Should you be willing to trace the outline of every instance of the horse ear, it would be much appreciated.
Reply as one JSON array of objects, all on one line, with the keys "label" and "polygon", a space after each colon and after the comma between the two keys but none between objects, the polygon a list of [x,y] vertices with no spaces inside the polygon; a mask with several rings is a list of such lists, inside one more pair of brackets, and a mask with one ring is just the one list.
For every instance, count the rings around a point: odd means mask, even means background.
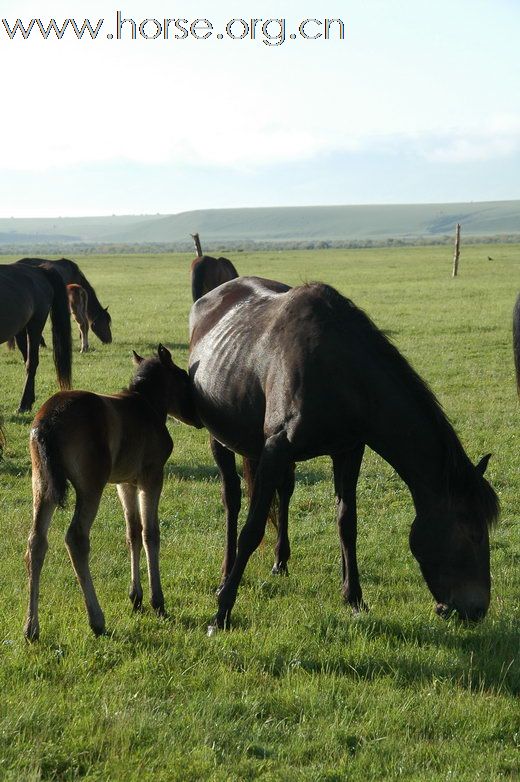
[{"label": "horse ear", "polygon": [[133,361],[136,366],[140,365],[144,360],[144,358],[138,354],[137,354],[135,350],[132,351],[133,355]]},{"label": "horse ear", "polygon": [[107,305],[107,307],[103,309],[105,310],[103,311],[108,312],[109,307]]},{"label": "horse ear", "polygon": [[169,350],[161,344],[159,344],[157,352],[159,357],[161,361],[164,365],[169,366],[173,365],[173,362],[171,354]]},{"label": "horse ear", "polygon": [[483,476],[487,468],[490,459],[492,455],[493,454],[489,453],[484,456],[475,466],[475,467],[477,471],[482,476]]}]

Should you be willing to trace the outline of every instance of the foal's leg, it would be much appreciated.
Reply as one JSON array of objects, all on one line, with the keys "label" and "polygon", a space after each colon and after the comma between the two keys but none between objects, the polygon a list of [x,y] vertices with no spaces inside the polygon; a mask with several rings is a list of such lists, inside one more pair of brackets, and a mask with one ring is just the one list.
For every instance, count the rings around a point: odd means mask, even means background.
[{"label": "foal's leg", "polygon": [[221,476],[222,486],[221,494],[226,516],[226,543],[222,568],[222,580],[216,594],[218,594],[222,588],[233,566],[236,556],[237,534],[237,521],[241,505],[241,493],[240,480],[236,468],[235,454],[217,441],[211,436],[210,444],[213,455]]},{"label": "foal's leg", "polygon": [[333,459],[334,480],[338,506],[337,520],[341,546],[343,579],[343,597],[356,613],[362,610],[368,610],[362,598],[362,591],[360,583],[356,554],[357,526],[356,487],[364,451],[364,445],[361,445],[346,453]]},{"label": "foal's leg", "polygon": [[163,470],[162,466],[155,473],[151,471],[147,474],[146,478],[139,482],[139,504],[142,527],[143,540],[147,561],[152,606],[160,616],[165,616],[164,599],[160,580],[159,563],[160,536],[158,514],[158,508],[163,482]]},{"label": "foal's leg", "polygon": [[40,575],[48,545],[47,538],[48,530],[56,505],[44,499],[37,493],[34,500],[33,522],[28,541],[28,545],[25,557],[29,578],[29,589],[30,595],[27,616],[24,628],[24,634],[28,641],[38,640],[39,635],[39,625],[38,610]]},{"label": "foal's leg", "polygon": [[228,578],[220,593],[218,600],[218,610],[213,624],[207,629],[210,635],[217,629],[229,627],[231,611],[235,602],[239,584],[250,556],[259,545],[263,537],[267,519],[273,496],[280,482],[279,476],[286,471],[291,461],[291,449],[285,430],[267,438],[258,466],[247,520],[239,536],[237,555],[234,565]]},{"label": "foal's leg", "polygon": [[126,525],[126,538],[130,553],[131,573],[131,586],[129,594],[134,610],[138,610],[142,607],[143,592],[140,579],[139,564],[142,545],[142,528],[139,509],[136,486],[131,484],[117,484],[117,491],[123,508]]},{"label": "foal's leg", "polygon": [[81,345],[80,352],[84,353],[89,351],[89,347],[88,336],[89,326],[87,318],[84,316],[79,324],[81,339]]},{"label": "foal's leg", "polygon": [[89,565],[90,542],[89,535],[91,527],[97,513],[104,486],[88,491],[76,489],[76,505],[72,521],[67,531],[65,540],[72,564],[84,595],[85,602],[88,614],[90,627],[97,636],[105,632],[105,619],[97,598],[91,576]]},{"label": "foal's leg", "polygon": [[295,466],[293,462],[286,471],[282,484],[278,488],[279,503],[278,526],[278,537],[275,549],[275,562],[271,572],[275,575],[282,574],[288,575],[288,571],[287,564],[290,557],[290,546],[288,534],[288,518],[289,504],[294,490],[295,482]]}]

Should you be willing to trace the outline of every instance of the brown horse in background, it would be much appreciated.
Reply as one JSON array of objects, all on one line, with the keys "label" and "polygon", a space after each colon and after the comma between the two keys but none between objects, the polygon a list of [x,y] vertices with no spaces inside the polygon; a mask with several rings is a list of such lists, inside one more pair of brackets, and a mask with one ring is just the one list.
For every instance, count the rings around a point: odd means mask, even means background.
[{"label": "brown horse in background", "polygon": [[[292,463],[330,454],[338,503],[338,527],[342,555],[344,600],[356,611],[364,608],[356,555],[357,524],[356,485],[366,444],[393,466],[410,489],[416,512],[408,541],[442,617],[454,611],[463,619],[475,621],[486,615],[490,600],[489,526],[496,520],[499,509],[498,497],[483,476],[490,456],[473,465],[433,393],[389,340],[361,310],[331,287],[319,283],[295,287],[254,277],[242,277],[222,285],[193,304],[190,315],[190,351],[189,368],[197,414],[231,460],[236,452],[256,461],[256,475],[247,520],[239,536],[237,551],[231,551],[232,566],[220,592],[217,615],[208,632],[229,626],[238,588],[249,558],[262,539],[274,492],[282,492],[287,506],[290,498],[290,478]],[[238,479],[236,474],[224,490],[233,493]]]},{"label": "brown horse in background", "polygon": [[54,269],[45,267],[29,267],[16,264],[0,265],[0,343],[15,338],[26,365],[26,380],[18,412],[28,412],[34,403],[35,395],[35,376],[39,361],[39,348],[41,335],[49,313],[51,314],[54,361],[60,388],[67,389],[71,387],[71,373],[72,355],[70,317],[66,289],[61,277]]},{"label": "brown horse in background", "polygon": [[88,295],[85,289],[81,286],[77,284],[67,284],[67,291],[70,311],[77,323],[80,331],[81,346],[80,353],[88,352],[89,349],[88,338],[89,325],[87,312],[88,302]]},{"label": "brown horse in background", "polygon": [[73,566],[84,595],[90,625],[96,636],[104,632],[105,620],[96,596],[89,568],[89,535],[106,483],[115,483],[124,512],[131,563],[131,580],[130,599],[136,611],[141,607],[143,595],[139,571],[141,545],[146,549],[152,607],[160,614],[164,614],[164,601],[159,572],[159,536],[158,505],[163,483],[163,468],[174,446],[165,423],[168,414],[192,425],[201,427],[194,409],[187,372],[174,365],[169,351],[159,344],[157,358],[144,359],[133,352],[137,370],[128,389],[111,397],[84,391],[61,392],[52,397],[41,407],[34,420],[30,437],[33,495],[33,522],[26,555],[29,576],[30,598],[24,636],[33,641],[39,637],[38,605],[40,575],[47,547],[47,533],[55,508],[64,504],[68,483],[72,483],[76,496],[76,507],[65,539]]},{"label": "brown horse in background", "polygon": [[34,258],[24,258],[17,261],[19,265],[37,266],[45,263],[57,271],[66,285],[73,284],[80,285],[85,291],[87,295],[87,313],[88,323],[93,332],[104,344],[112,343],[111,322],[111,317],[108,311],[108,307],[103,308],[93,287],[75,262],[64,258],[56,261]]},{"label": "brown horse in background", "polygon": [[225,258],[221,257],[217,259],[210,256],[204,255],[194,259],[191,265],[191,277],[192,297],[194,302],[210,291],[224,283],[239,276],[237,271],[232,262]]}]

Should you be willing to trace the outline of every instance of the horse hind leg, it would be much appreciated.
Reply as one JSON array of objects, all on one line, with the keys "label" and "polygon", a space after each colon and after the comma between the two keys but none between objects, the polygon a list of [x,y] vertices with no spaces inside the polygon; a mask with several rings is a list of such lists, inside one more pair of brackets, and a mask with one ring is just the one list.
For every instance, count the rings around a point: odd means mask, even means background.
[{"label": "horse hind leg", "polygon": [[48,546],[47,536],[50,523],[56,506],[54,502],[44,499],[33,482],[33,489],[35,493],[34,502],[33,521],[25,557],[29,580],[29,605],[24,630],[24,634],[27,640],[34,641],[39,638],[39,618],[38,611],[40,576]]},{"label": "horse hind leg", "polygon": [[288,575],[288,569],[287,565],[290,557],[290,544],[288,534],[288,517],[290,500],[294,491],[295,481],[295,466],[293,462],[286,471],[282,484],[278,488],[279,505],[278,522],[278,536],[275,551],[275,562],[272,569],[272,575]]},{"label": "horse hind leg", "polygon": [[135,611],[137,611],[142,607],[143,593],[140,578],[140,571],[139,567],[142,544],[142,528],[137,495],[137,488],[131,484],[118,484],[117,491],[123,508],[126,525],[126,538],[130,553],[131,575],[131,585],[129,593],[129,597]]},{"label": "horse hind leg", "polygon": [[344,600],[352,609],[356,613],[362,610],[369,610],[363,600],[356,555],[357,525],[356,488],[365,446],[361,445],[339,457],[333,457],[334,480],[338,506],[337,521],[341,549],[343,582],[342,589]]},{"label": "horse hind leg", "polygon": [[89,536],[91,527],[97,513],[102,493],[103,487],[88,491],[84,489],[78,490],[76,486],[76,504],[73,518],[66,534],[66,544],[72,564],[83,593],[91,630],[98,636],[105,632],[105,619],[97,598],[93,583],[89,566],[90,541]]},{"label": "horse hind leg", "polygon": [[35,399],[35,378],[36,372],[39,362],[39,342],[44,324],[35,321],[29,323],[26,330],[27,338],[26,352],[23,351],[23,334],[18,342],[18,334],[17,336],[17,343],[25,356],[26,372],[26,380],[18,412],[26,412],[30,411]]},{"label": "horse hind leg", "polygon": [[212,452],[220,473],[222,484],[221,496],[226,516],[226,542],[222,570],[222,578],[221,583],[217,590],[217,594],[219,594],[233,566],[236,556],[237,534],[237,522],[241,504],[241,493],[240,480],[237,472],[235,454],[217,441],[211,436],[210,443]]},{"label": "horse hind leg", "polygon": [[239,536],[236,559],[230,574],[220,593],[218,600],[218,611],[213,623],[208,628],[208,635],[213,635],[216,630],[229,627],[232,609],[235,603],[239,584],[250,556],[260,544],[265,532],[265,528],[272,500],[279,483],[279,475],[285,473],[292,461],[290,444],[284,430],[267,439],[258,464],[247,520]]}]

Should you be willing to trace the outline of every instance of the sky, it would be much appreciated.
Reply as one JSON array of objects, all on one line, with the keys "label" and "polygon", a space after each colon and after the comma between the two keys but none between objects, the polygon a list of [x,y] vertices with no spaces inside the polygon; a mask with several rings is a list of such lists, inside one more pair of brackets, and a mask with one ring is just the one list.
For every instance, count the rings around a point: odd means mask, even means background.
[{"label": "sky", "polygon": [[[146,0],[28,2],[5,0],[0,4],[0,70],[2,77],[0,136],[0,217],[20,217],[171,213],[206,208],[333,204],[404,203],[520,199],[520,2],[516,0],[329,0],[253,0]],[[11,30],[18,17],[27,26],[33,17],[47,26],[49,20],[104,21],[96,40],[77,40],[70,28],[62,38],[44,40],[35,27],[27,40],[8,37],[4,20]],[[236,41],[224,35],[228,20],[286,19],[285,40],[281,45],[267,45],[258,21],[256,38],[237,39],[244,25],[236,21],[231,29]],[[165,19],[209,19],[215,28],[209,39],[163,37]],[[341,41],[333,24],[330,39],[290,39],[303,19],[342,19],[346,35]],[[136,22],[136,40],[131,40],[132,23],[126,22],[117,40],[116,11]],[[266,29],[274,44],[282,28],[275,20]],[[324,28],[313,21],[305,29],[309,35]],[[205,35],[207,25],[199,23],[195,33]],[[140,36],[138,26],[145,19],[157,19],[146,23]],[[182,33],[170,23],[170,36]]]}]

